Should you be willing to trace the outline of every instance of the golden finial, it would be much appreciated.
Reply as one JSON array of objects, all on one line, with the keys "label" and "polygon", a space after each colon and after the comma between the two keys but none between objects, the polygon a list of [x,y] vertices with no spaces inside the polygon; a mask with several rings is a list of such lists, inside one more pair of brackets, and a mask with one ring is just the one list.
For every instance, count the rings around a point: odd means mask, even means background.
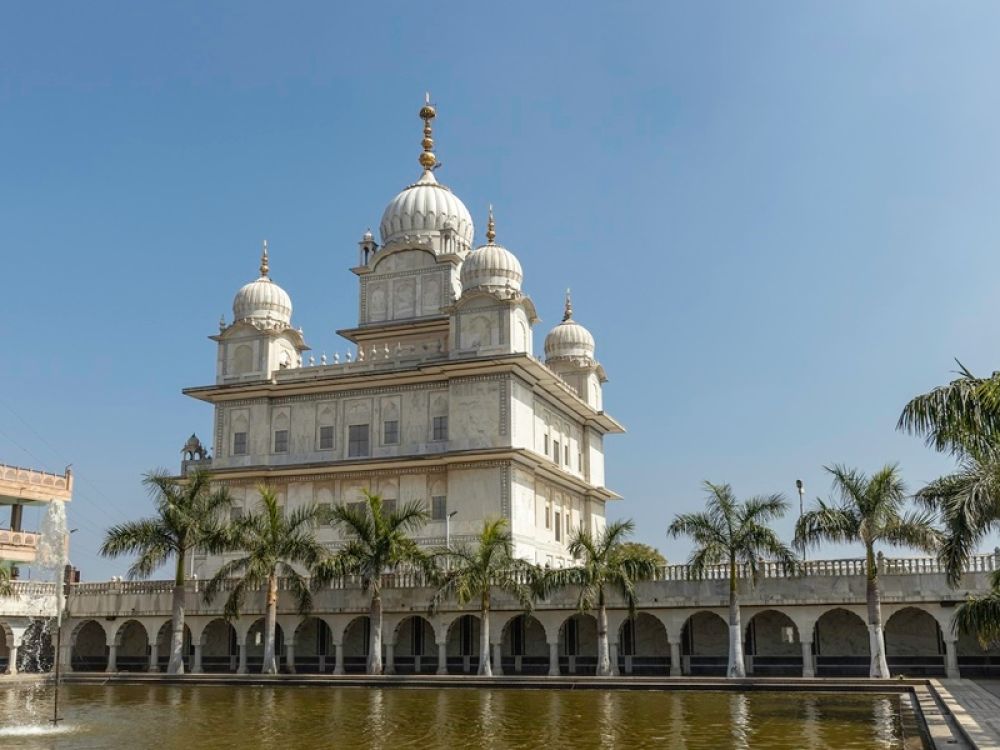
[{"label": "golden finial", "polygon": [[570,321],[572,318],[573,313],[571,297],[571,293],[568,287],[566,291],[565,302],[565,306],[564,311],[563,322]]},{"label": "golden finial", "polygon": [[436,155],[433,152],[434,142],[432,136],[432,130],[431,121],[436,117],[436,110],[430,102],[430,97],[429,93],[425,93],[425,104],[420,110],[419,114],[420,118],[424,120],[424,125],[422,145],[423,151],[418,160],[426,171],[432,171],[437,165]]},{"label": "golden finial", "polygon": [[267,278],[269,273],[268,250],[268,243],[266,239],[263,242],[262,257],[261,255],[260,273],[262,278]]},{"label": "golden finial", "polygon": [[494,215],[492,205],[490,203],[488,213],[488,220],[486,234],[487,241],[490,245],[494,244],[495,236],[496,238]]}]

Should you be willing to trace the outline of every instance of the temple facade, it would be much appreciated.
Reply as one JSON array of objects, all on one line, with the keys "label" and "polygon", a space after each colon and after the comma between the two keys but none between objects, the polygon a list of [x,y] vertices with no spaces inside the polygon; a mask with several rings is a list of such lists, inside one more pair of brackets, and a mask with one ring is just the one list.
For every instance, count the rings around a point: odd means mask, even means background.
[{"label": "temple facade", "polygon": [[[214,405],[213,458],[192,451],[183,470],[204,464],[232,492],[234,517],[252,509],[261,483],[274,487],[287,510],[309,503],[330,504],[360,502],[363,490],[377,493],[390,504],[422,501],[432,519],[416,537],[427,546],[473,541],[486,519],[506,518],[519,556],[541,565],[560,566],[568,562],[567,542],[579,527],[598,532],[604,527],[606,504],[619,497],[605,486],[604,436],[624,430],[603,408],[604,369],[596,359],[594,336],[575,320],[568,292],[562,321],[545,336],[544,359],[534,354],[533,329],[538,320],[533,302],[523,289],[524,272],[515,254],[499,244],[491,206],[484,239],[477,247],[472,215],[458,197],[437,179],[432,126],[436,113],[429,101],[419,110],[424,126],[419,178],[392,199],[382,214],[378,242],[369,230],[362,235],[353,272],[358,280],[359,324],[339,331],[352,348],[343,360],[310,357],[302,330],[293,326],[291,297],[272,278],[267,243],[263,248],[258,277],[237,291],[231,322],[220,321],[215,384],[185,389],[186,394]],[[214,574],[224,558],[199,556],[194,569],[199,578]],[[320,528],[319,537],[335,549],[340,540],[334,528]]]}]

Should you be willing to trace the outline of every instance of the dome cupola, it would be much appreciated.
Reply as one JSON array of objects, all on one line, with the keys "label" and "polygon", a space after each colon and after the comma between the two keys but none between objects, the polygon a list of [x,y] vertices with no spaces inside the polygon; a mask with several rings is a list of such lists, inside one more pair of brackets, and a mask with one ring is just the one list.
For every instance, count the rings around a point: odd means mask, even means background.
[{"label": "dome cupola", "polygon": [[591,333],[583,326],[573,320],[572,304],[569,290],[567,290],[563,320],[549,332],[544,343],[544,347],[547,363],[556,360],[594,360],[595,346],[595,341]]},{"label": "dome cupola", "polygon": [[292,305],[289,295],[269,277],[268,249],[266,239],[263,244],[259,278],[243,286],[236,295],[233,304],[234,322],[249,320],[254,322],[290,325]]},{"label": "dome cupola", "polygon": [[520,263],[514,254],[502,246],[495,243],[496,234],[492,206],[490,206],[486,236],[487,244],[481,246],[469,254],[462,263],[460,278],[463,291],[479,288],[494,289],[510,288],[516,291],[520,291],[523,278],[523,271]]},{"label": "dome cupola", "polygon": [[420,179],[407,187],[391,200],[384,211],[380,225],[381,242],[383,246],[406,237],[430,233],[453,232],[460,250],[468,250],[472,246],[474,231],[471,215],[461,200],[454,195],[448,187],[439,183],[434,176],[434,171],[439,165],[432,150],[434,145],[431,122],[436,115],[436,110],[430,103],[428,94],[419,115],[424,121],[423,151],[418,159],[424,171]]}]

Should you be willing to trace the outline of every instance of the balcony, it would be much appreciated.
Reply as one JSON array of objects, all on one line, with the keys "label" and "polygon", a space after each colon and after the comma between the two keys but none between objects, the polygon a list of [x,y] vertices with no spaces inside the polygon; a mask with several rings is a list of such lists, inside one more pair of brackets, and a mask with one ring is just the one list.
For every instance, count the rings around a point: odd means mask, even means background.
[{"label": "balcony", "polygon": [[30,563],[35,560],[40,539],[40,535],[36,533],[23,531],[16,531],[5,529],[0,529],[0,560],[22,563]]}]

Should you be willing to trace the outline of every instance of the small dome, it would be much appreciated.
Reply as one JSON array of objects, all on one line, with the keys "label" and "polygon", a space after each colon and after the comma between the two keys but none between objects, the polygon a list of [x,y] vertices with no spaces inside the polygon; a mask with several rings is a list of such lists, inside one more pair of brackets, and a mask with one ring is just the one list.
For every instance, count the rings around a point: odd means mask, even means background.
[{"label": "small dome", "polygon": [[546,361],[557,359],[583,359],[594,360],[595,342],[593,335],[583,326],[572,319],[572,303],[567,292],[565,315],[562,322],[553,328],[546,337],[544,344]]},{"label": "small dome", "polygon": [[472,246],[474,231],[473,221],[467,208],[447,187],[438,183],[432,172],[427,170],[416,183],[407,187],[391,200],[383,214],[380,225],[381,240],[383,245],[395,239],[408,235],[430,232],[439,232],[447,228],[455,232],[461,246],[468,248]]},{"label": "small dome", "polygon": [[523,280],[523,271],[520,263],[514,254],[502,246],[495,244],[488,244],[478,248],[467,256],[461,267],[460,277],[463,290],[485,287],[504,288],[508,286],[519,291]]},{"label": "small dome", "polygon": [[260,269],[261,277],[243,286],[235,296],[233,304],[234,322],[249,319],[259,321],[272,321],[286,324],[290,324],[292,312],[292,304],[289,295],[278,285],[269,278],[267,244],[265,240]]}]

